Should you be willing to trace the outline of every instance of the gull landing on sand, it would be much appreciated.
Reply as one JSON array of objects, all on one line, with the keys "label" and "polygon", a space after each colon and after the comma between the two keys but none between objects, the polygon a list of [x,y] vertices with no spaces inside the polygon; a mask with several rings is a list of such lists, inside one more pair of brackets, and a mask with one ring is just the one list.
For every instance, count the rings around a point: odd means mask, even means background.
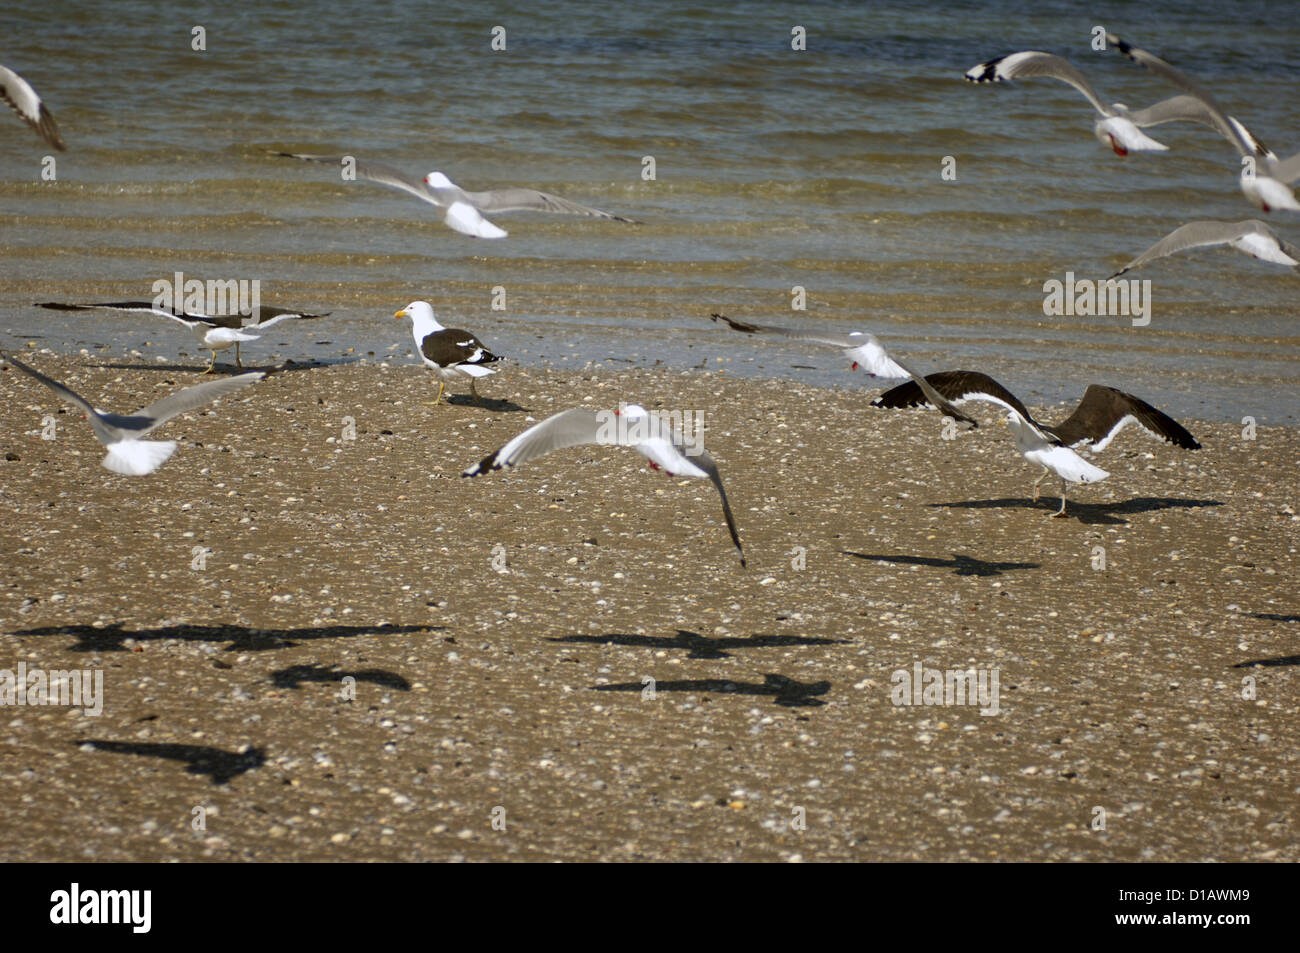
[{"label": "gull landing on sand", "polygon": [[7,355],[0,354],[7,363],[39,381],[61,398],[84,413],[100,443],[109,450],[102,462],[103,467],[120,474],[137,476],[152,473],[170,458],[177,446],[176,441],[149,441],[142,438],[172,418],[184,412],[199,408],[225,395],[241,389],[266,376],[264,372],[256,371],[211,381],[184,389],[153,403],[131,415],[112,414],[95,408],[69,388]]},{"label": "gull landing on sand", "polygon": [[1300,206],[1289,184],[1300,178],[1300,153],[1281,161],[1222,108],[1215,97],[1185,74],[1161,58],[1121,40],[1117,35],[1107,33],[1106,40],[1128,58],[1181,88],[1200,102],[1212,125],[1219,129],[1237,148],[1244,162],[1239,182],[1243,193],[1252,204],[1266,212],[1278,209],[1300,211]]},{"label": "gull landing on sand", "polygon": [[4,66],[0,66],[0,96],[37,134],[47,144],[59,150],[65,150],[66,148],[53,117],[30,84],[18,74]]},{"label": "gull landing on sand", "polygon": [[868,376],[895,379],[911,378],[924,393],[930,404],[955,420],[968,424],[970,428],[977,428],[978,422],[960,412],[920,376],[900,361],[888,354],[875,336],[866,332],[814,331],[750,323],[713,313],[710,319],[724,322],[734,330],[746,333],[764,333],[841,349],[850,361],[852,371],[863,370]]},{"label": "gull landing on sand", "polygon": [[[1201,446],[1187,430],[1167,415],[1138,398],[1108,386],[1091,384],[1071,416],[1055,427],[1037,422],[1019,399],[987,374],[970,371],[946,371],[927,376],[927,382],[952,402],[987,401],[1005,409],[1017,449],[1027,461],[1040,465],[1043,471],[1033,485],[1033,500],[1038,500],[1038,487],[1044,477],[1053,472],[1062,479],[1061,507],[1053,516],[1065,516],[1067,482],[1092,483],[1110,476],[1075,453],[1075,447],[1088,446],[1094,451],[1102,451],[1127,424],[1136,422],[1148,432],[1183,449],[1196,450]],[[882,394],[872,405],[890,409],[920,406],[928,402],[916,382],[908,382]]]},{"label": "gull landing on sand", "polygon": [[1067,83],[1082,93],[1102,117],[1094,126],[1094,132],[1098,139],[1110,146],[1117,155],[1124,156],[1131,151],[1166,151],[1168,147],[1144,134],[1132,119],[1126,106],[1118,103],[1108,106],[1103,103],[1084,74],[1062,57],[1040,51],[1021,51],[1002,56],[973,67],[964,74],[966,81],[979,83],[1008,81],[1017,78],[1053,78]]},{"label": "gull landing on sand", "polygon": [[1109,278],[1115,278],[1150,261],[1192,248],[1229,245],[1248,255],[1272,263],[1294,267],[1300,264],[1300,248],[1280,238],[1263,222],[1256,220],[1235,222],[1199,221],[1183,225],[1149,248]]},{"label": "gull landing on sand", "polygon": [[[553,451],[579,445],[594,444],[629,446],[647,458],[652,469],[660,469],[668,475],[709,479],[719,494],[728,531],[739,554],[742,567],[746,565],[743,549],[716,463],[702,448],[694,449],[686,446],[682,435],[660,425],[639,404],[620,405],[621,411],[599,411],[575,408],[558,413],[523,432],[473,466],[464,471],[463,476],[470,477],[528,461]],[[621,416],[622,426],[612,425]]]},{"label": "gull landing on sand", "polygon": [[484,366],[502,359],[489,351],[476,336],[466,330],[444,328],[437,320],[431,305],[424,301],[415,301],[395,313],[394,318],[409,318],[412,323],[413,338],[423,363],[437,371],[440,377],[438,395],[432,403],[436,406],[441,401],[447,381],[469,379],[471,394],[476,403],[481,401],[475,387],[477,378],[496,373],[496,369]]},{"label": "gull landing on sand", "polygon": [[234,346],[237,367],[243,368],[238,346],[243,342],[256,340],[261,336],[248,332],[263,330],[285,320],[322,318],[330,313],[316,314],[261,306],[256,315],[208,315],[178,311],[157,307],[151,302],[129,302],[78,304],[69,304],[53,302],[37,303],[38,307],[56,310],[83,310],[104,309],[135,313],[148,313],[168,318],[190,329],[199,341],[199,347],[212,351],[210,363],[203,373],[213,373],[217,352]]},{"label": "gull landing on sand", "polygon": [[357,177],[405,192],[437,208],[445,224],[456,231],[476,237],[493,239],[506,237],[508,233],[488,220],[484,215],[517,211],[534,211],[583,215],[634,224],[632,220],[530,188],[511,188],[478,192],[468,192],[458,187],[442,172],[434,171],[419,180],[381,162],[363,162],[344,156],[331,156],[277,152],[275,155],[351,168]]}]

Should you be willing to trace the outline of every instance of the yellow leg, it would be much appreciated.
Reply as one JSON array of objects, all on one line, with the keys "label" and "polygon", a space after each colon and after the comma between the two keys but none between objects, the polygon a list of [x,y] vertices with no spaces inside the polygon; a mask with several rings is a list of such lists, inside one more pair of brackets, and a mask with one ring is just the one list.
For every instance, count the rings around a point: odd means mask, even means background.
[{"label": "yellow leg", "polygon": [[425,402],[430,406],[437,406],[441,401],[445,387],[445,383],[440,377],[439,382],[439,388],[437,396],[433,402]]},{"label": "yellow leg", "polygon": [[1062,478],[1062,489],[1061,504],[1060,508],[1056,513],[1052,514],[1053,518],[1064,518],[1066,515],[1066,481]]},{"label": "yellow leg", "polygon": [[242,369],[242,363],[240,355],[240,342],[236,341],[235,344],[236,359],[236,363],[238,368]]},{"label": "yellow leg", "polygon": [[1033,501],[1037,501],[1039,497],[1039,487],[1042,481],[1050,472],[1049,468],[1043,467],[1042,473],[1040,475],[1033,485]]},{"label": "yellow leg", "polygon": [[476,403],[482,404],[481,399],[476,390],[476,379],[471,377],[470,389],[472,397]]},{"label": "yellow leg", "polygon": [[211,359],[208,366],[202,374],[208,374],[213,372],[215,368],[215,364],[216,350],[214,349],[211,353]]}]

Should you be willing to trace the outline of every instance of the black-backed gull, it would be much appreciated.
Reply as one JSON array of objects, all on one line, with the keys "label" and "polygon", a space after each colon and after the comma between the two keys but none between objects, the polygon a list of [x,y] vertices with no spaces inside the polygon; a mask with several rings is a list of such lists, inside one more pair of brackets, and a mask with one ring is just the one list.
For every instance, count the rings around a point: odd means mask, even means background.
[{"label": "black-backed gull", "polygon": [[[927,375],[929,385],[955,403],[980,400],[995,404],[1007,411],[1007,422],[1013,434],[1017,449],[1027,461],[1040,465],[1043,471],[1033,485],[1033,499],[1037,501],[1039,484],[1052,471],[1062,480],[1061,507],[1053,516],[1065,516],[1067,482],[1090,483],[1105,479],[1110,474],[1088,462],[1073,450],[1082,446],[1101,452],[1127,424],[1135,422],[1152,434],[1183,449],[1197,450],[1201,446],[1187,430],[1167,415],[1138,398],[1108,386],[1091,384],[1070,417],[1056,426],[1038,423],[1019,399],[991,377],[980,372],[956,370]],[[925,405],[929,402],[915,382],[910,381],[884,393],[871,403],[875,406],[892,409]]]}]

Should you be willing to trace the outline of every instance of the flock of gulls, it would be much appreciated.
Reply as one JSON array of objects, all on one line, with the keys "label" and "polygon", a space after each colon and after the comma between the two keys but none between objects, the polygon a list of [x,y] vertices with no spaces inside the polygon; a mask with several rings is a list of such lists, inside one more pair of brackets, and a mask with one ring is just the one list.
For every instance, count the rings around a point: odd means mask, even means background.
[{"label": "flock of gulls", "polygon": [[[1022,457],[1042,470],[1032,489],[1036,501],[1042,480],[1054,473],[1061,481],[1061,502],[1053,516],[1064,516],[1068,483],[1091,484],[1110,475],[1079,454],[1104,450],[1122,429],[1134,423],[1159,439],[1190,451],[1201,446],[1182,425],[1141,399],[1111,387],[1092,383],[1071,415],[1056,426],[1039,422],[1009,389],[978,371],[951,370],[922,375],[888,352],[873,334],[761,325],[713,314],[712,319],[740,333],[772,335],[841,351],[856,369],[883,380],[902,381],[871,402],[881,409],[928,407],[971,429],[979,422],[958,409],[969,402],[988,402],[1001,409]],[[1108,45],[1183,92],[1141,110],[1103,102],[1083,72],[1061,57],[1041,51],[1014,52],[977,65],[964,74],[968,81],[980,83],[1036,78],[1058,79],[1078,89],[1099,114],[1094,134],[1119,155],[1169,150],[1142,130],[1170,122],[1189,121],[1208,126],[1224,137],[1241,155],[1240,187],[1248,201],[1264,212],[1300,209],[1290,184],[1300,177],[1300,153],[1283,161],[1197,82],[1159,57],[1106,34]],[[613,442],[636,450],[654,467],[672,476],[708,479],[720,496],[726,527],[744,565],[744,551],[716,462],[700,448],[689,446],[679,429],[622,427],[612,442],[599,411],[573,407],[540,421],[462,473],[470,478],[577,445]],[[489,219],[503,213],[525,211],[575,214],[634,224],[633,220],[526,187],[468,193],[437,170],[417,179],[388,165],[341,156],[275,152],[274,156],[336,166],[358,179],[399,190],[432,206],[446,226],[462,234],[485,239],[503,239],[508,233]],[[142,439],[174,416],[201,407],[266,377],[263,371],[241,373],[188,387],[127,416],[101,411],[67,387],[7,355],[4,359],[86,415],[97,439],[108,449],[102,465],[118,473],[137,476],[153,472],[170,458],[177,443]],[[415,348],[423,363],[438,375],[437,405],[448,383],[468,381],[472,398],[478,402],[477,379],[493,374],[500,358],[471,332],[441,325],[428,301],[413,301],[394,315],[410,321]],[[217,352],[234,346],[236,365],[241,368],[239,344],[257,339],[258,332],[281,321],[319,319],[327,315],[262,307],[258,313],[212,315],[158,307],[149,302],[44,303],[38,306],[58,310],[99,308],[161,316],[190,329],[212,357],[204,374],[214,371]],[[1300,266],[1300,251],[1259,220],[1234,222],[1196,221],[1183,225],[1129,262],[1112,278],[1163,257],[1192,248],[1227,245],[1265,261],[1292,267]],[[53,117],[29,83],[9,69],[0,66],[0,95],[47,145],[66,148]],[[618,411],[627,423],[642,423],[651,415],[638,404],[623,404]]]}]

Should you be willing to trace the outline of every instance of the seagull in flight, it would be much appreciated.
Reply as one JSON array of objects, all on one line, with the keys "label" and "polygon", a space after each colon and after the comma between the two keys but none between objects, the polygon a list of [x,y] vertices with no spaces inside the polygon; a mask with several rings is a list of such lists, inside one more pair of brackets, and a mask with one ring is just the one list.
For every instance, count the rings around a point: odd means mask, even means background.
[{"label": "seagull in flight", "polygon": [[1188,223],[1176,229],[1145,251],[1107,279],[1111,280],[1150,261],[1192,248],[1228,245],[1261,260],[1292,267],[1300,266],[1300,248],[1281,238],[1263,222],[1256,220],[1225,222],[1207,220]]},{"label": "seagull in flight", "polygon": [[432,171],[420,180],[384,163],[357,160],[350,156],[333,156],[276,152],[278,156],[336,165],[357,177],[405,192],[434,206],[447,226],[458,232],[476,237],[492,239],[506,237],[508,233],[488,220],[486,215],[518,211],[534,211],[583,215],[634,224],[632,220],[530,188],[511,188],[477,192],[468,192],[458,187],[442,172]]},{"label": "seagull in flight", "polygon": [[265,372],[255,371],[210,381],[178,391],[130,415],[113,414],[96,408],[69,388],[8,355],[0,354],[7,363],[39,381],[61,398],[85,414],[98,440],[109,451],[101,462],[104,467],[119,474],[137,476],[152,473],[170,458],[177,446],[176,441],[152,441],[142,439],[155,429],[181,413],[199,408],[225,395],[241,389],[265,377]]},{"label": "seagull in flight", "polygon": [[868,376],[889,379],[911,378],[924,392],[931,405],[953,419],[967,424],[972,429],[978,427],[977,421],[961,412],[928,384],[925,379],[888,353],[873,334],[860,331],[845,332],[809,330],[757,324],[733,319],[718,313],[712,313],[711,320],[725,322],[731,329],[746,333],[772,334],[829,347],[839,348],[851,362],[851,370],[863,370]]},{"label": "seagull in flight", "polygon": [[1113,34],[1106,33],[1107,42],[1133,61],[1162,77],[1198,100],[1214,126],[1224,133],[1237,148],[1243,158],[1239,185],[1249,202],[1266,212],[1278,209],[1300,211],[1300,205],[1289,185],[1300,178],[1300,152],[1282,161],[1269,150],[1259,153],[1260,143],[1238,122],[1227,115],[1214,96],[1184,73],[1156,55],[1133,46]]},{"label": "seagull in flight", "polygon": [[0,98],[15,111],[24,122],[33,129],[44,142],[56,149],[65,151],[66,147],[52,115],[29,83],[18,74],[4,66],[0,66]]},{"label": "seagull in flight", "polygon": [[[1109,473],[1087,462],[1074,449],[1086,446],[1096,453],[1105,449],[1120,431],[1135,421],[1149,433],[1180,448],[1194,450],[1202,447],[1186,429],[1167,415],[1138,398],[1114,388],[1096,384],[1090,385],[1072,414],[1059,425],[1045,425],[1035,420],[1022,402],[993,378],[980,372],[957,370],[928,375],[927,382],[952,402],[986,401],[1005,409],[1017,449],[1026,460],[1042,467],[1042,472],[1033,485],[1033,499],[1037,502],[1041,480],[1054,472],[1061,480],[1061,507],[1053,516],[1065,517],[1067,483],[1094,483],[1109,477]],[[890,409],[920,406],[929,402],[920,388],[911,381],[889,390],[872,402],[874,406]]]},{"label": "seagull in flight", "polygon": [[235,346],[236,366],[242,368],[239,346],[242,342],[256,340],[261,336],[250,331],[261,331],[285,320],[322,318],[330,313],[317,314],[260,306],[257,315],[207,315],[159,307],[151,302],[130,301],[124,302],[81,304],[70,304],[54,302],[36,303],[38,307],[56,310],[82,310],[105,309],[134,313],[148,313],[168,318],[190,329],[198,339],[200,348],[212,350],[211,361],[203,373],[213,373],[217,351]]},{"label": "seagull in flight", "polygon": [[1021,78],[1049,78],[1062,80],[1081,92],[1102,118],[1095,123],[1094,132],[1098,139],[1112,148],[1117,155],[1124,156],[1131,151],[1167,151],[1167,146],[1147,136],[1132,119],[1126,106],[1118,103],[1108,106],[1103,103],[1085,75],[1066,59],[1046,52],[1030,50],[1011,53],[980,64],[966,71],[964,76],[967,81],[976,83],[1001,82]]},{"label": "seagull in flight", "polygon": [[650,467],[670,475],[709,479],[720,496],[725,521],[732,540],[739,554],[742,568],[747,564],[732,512],[715,461],[702,447],[689,447],[682,434],[637,404],[620,404],[618,411],[598,411],[582,408],[572,408],[556,414],[526,430],[463,472],[462,476],[471,477],[522,463],[559,449],[588,444],[614,445],[631,447],[649,460]]}]

